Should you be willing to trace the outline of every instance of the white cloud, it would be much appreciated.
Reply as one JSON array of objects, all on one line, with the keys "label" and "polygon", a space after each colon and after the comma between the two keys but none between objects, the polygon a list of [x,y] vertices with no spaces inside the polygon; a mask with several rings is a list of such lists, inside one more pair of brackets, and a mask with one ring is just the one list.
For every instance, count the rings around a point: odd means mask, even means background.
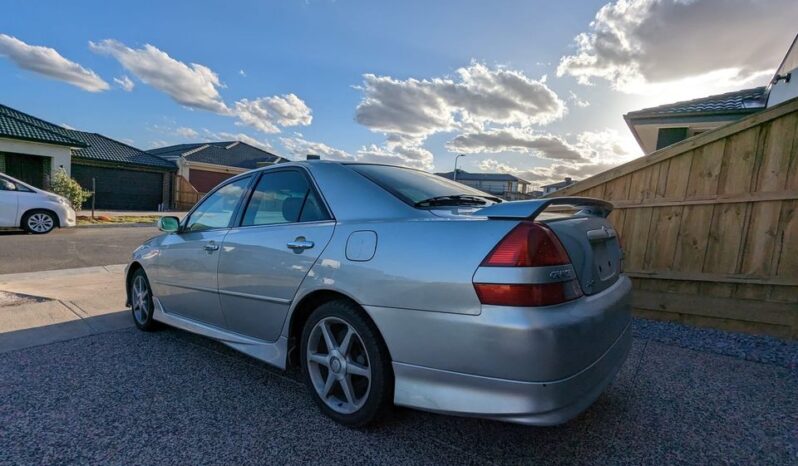
[{"label": "white cloud", "polygon": [[379,163],[397,165],[426,170],[431,170],[433,167],[433,156],[431,152],[419,145],[406,145],[396,144],[389,141],[382,145],[373,144],[361,147],[358,151],[356,155],[358,161],[373,163]]},{"label": "white cloud", "polygon": [[41,46],[30,45],[12,36],[0,33],[0,55],[8,58],[21,68],[40,74],[49,78],[63,81],[90,92],[101,92],[109,89],[109,84],[101,78],[93,71],[65,58],[52,48]]},{"label": "white cloud", "polygon": [[243,77],[247,77],[247,73],[242,69],[239,70],[239,75]]},{"label": "white cloud", "polygon": [[[602,131],[586,131],[575,136],[570,143],[558,137],[559,142],[552,145],[556,150],[559,143],[565,144],[568,151],[574,151],[579,154],[579,158],[575,159],[560,158],[558,162],[550,165],[531,168],[516,165],[495,159],[485,159],[480,162],[479,166],[482,171],[493,172],[510,173],[537,184],[541,185],[561,181],[566,177],[582,179],[609,169],[640,156],[640,149],[631,137],[622,136],[614,130],[607,129]],[[529,148],[528,152],[535,155],[541,156],[538,148]],[[550,159],[553,153],[549,152]],[[533,134],[530,139],[534,140]]]},{"label": "white cloud", "polygon": [[118,84],[122,89],[128,92],[131,92],[135,86],[134,82],[126,75],[119,78],[115,77],[113,78],[114,82]]},{"label": "white cloud", "polygon": [[[312,112],[305,102],[294,94],[238,100],[231,108],[224,101],[218,90],[225,87],[221,82],[217,73],[205,65],[193,63],[187,64],[171,57],[165,52],[150,44],[146,44],[141,48],[131,48],[116,40],[107,39],[98,43],[90,42],[90,48],[96,52],[112,56],[128,71],[145,83],[165,93],[177,102],[188,107],[215,112],[224,115],[237,117],[240,124],[247,125],[266,133],[277,133],[281,131],[280,127],[308,125],[312,122]],[[126,90],[133,89],[133,82],[127,76],[113,79]],[[244,71],[240,69],[239,74],[246,76]]]},{"label": "white cloud", "polygon": [[66,123],[61,123],[60,126],[66,129],[71,130],[75,130],[77,129],[71,126]]},{"label": "white cloud", "polygon": [[559,118],[564,114],[565,108],[563,101],[541,80],[530,79],[523,72],[502,68],[489,68],[483,64],[474,62],[469,66],[457,70],[457,78],[410,79],[400,80],[385,76],[366,74],[361,89],[364,95],[356,110],[356,121],[376,132],[398,134],[423,138],[432,134],[464,127],[482,127],[489,123],[522,125],[544,124]]},{"label": "white cloud", "polygon": [[277,133],[281,131],[278,125],[283,127],[301,125],[306,126],[312,123],[312,112],[302,99],[293,94],[288,94],[281,96],[264,97],[252,100],[242,99],[235,103],[234,113],[240,120],[244,124],[266,133]]},{"label": "white cloud", "polygon": [[301,137],[284,137],[279,139],[281,143],[297,160],[305,160],[307,155],[320,155],[323,159],[339,161],[351,161],[355,160],[355,156],[343,150],[337,149],[320,142],[309,141]]},{"label": "white cloud", "polygon": [[609,81],[615,89],[628,93],[652,95],[668,93],[666,100],[677,100],[764,82],[778,64],[795,33],[798,3],[794,0],[628,0],[617,0],[602,7],[590,24],[590,30],[576,36],[576,53],[562,57],[557,70],[558,76],[572,75],[582,84],[591,84],[594,77]]},{"label": "white cloud", "polygon": [[521,128],[505,127],[507,128],[460,134],[447,143],[447,149],[453,152],[472,153],[492,153],[509,152],[530,153],[547,159],[581,161],[585,159],[578,149],[559,137],[549,134],[543,134],[530,130]]},{"label": "white cloud", "polygon": [[569,101],[571,102],[578,107],[583,108],[590,106],[590,102],[581,98],[575,93],[573,91],[569,91]]},{"label": "white cloud", "polygon": [[152,45],[146,43],[143,48],[135,49],[113,39],[107,39],[98,43],[90,42],[90,47],[93,51],[113,56],[127,70],[145,83],[165,93],[177,102],[188,107],[207,110],[222,114],[229,114],[229,109],[223,101],[218,90],[222,85],[217,74],[206,66],[194,63],[189,64],[179,61]]},{"label": "white cloud", "polygon": [[175,130],[175,134],[184,138],[189,139],[193,139],[199,136],[199,133],[195,130],[191,128],[187,127],[180,127]]},{"label": "white cloud", "polygon": [[501,173],[509,173],[511,174],[519,172],[517,169],[507,164],[494,159],[485,159],[480,161],[479,166],[480,170],[484,172]]}]

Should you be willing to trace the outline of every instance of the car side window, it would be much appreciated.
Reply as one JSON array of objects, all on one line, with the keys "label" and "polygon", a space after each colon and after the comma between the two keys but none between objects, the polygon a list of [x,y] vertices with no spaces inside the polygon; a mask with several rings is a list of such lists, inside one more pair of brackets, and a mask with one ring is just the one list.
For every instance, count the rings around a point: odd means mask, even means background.
[{"label": "car side window", "polygon": [[4,178],[0,178],[0,190],[5,191],[16,191],[17,189],[16,184]]},{"label": "car side window", "polygon": [[330,217],[308,180],[302,173],[294,170],[286,170],[263,174],[253,192],[242,221],[242,226],[251,226],[328,220]]},{"label": "car side window", "polygon": [[220,188],[214,192],[199,205],[191,214],[185,226],[184,231],[201,231],[216,228],[224,228],[228,227],[237,206],[243,195],[246,191],[251,179],[250,177],[245,177],[230,183]]}]

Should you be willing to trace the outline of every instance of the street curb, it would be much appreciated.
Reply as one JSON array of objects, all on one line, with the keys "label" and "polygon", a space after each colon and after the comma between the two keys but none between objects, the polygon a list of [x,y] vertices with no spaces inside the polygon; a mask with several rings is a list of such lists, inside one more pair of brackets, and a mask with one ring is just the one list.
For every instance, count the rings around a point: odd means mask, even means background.
[{"label": "street curb", "polygon": [[143,227],[157,227],[156,223],[112,223],[108,224],[89,224],[77,225],[70,228],[115,228],[132,227],[136,228]]},{"label": "street curb", "polygon": [[127,264],[113,264],[111,265],[64,269],[29,272],[6,274],[0,275],[0,284],[6,282],[53,278],[93,273],[114,273],[123,271]]}]

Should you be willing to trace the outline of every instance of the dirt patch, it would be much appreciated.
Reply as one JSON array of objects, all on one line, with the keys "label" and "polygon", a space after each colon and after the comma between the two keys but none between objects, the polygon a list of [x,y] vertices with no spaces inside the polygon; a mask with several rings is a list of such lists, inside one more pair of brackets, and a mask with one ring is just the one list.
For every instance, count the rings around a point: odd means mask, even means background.
[{"label": "dirt patch", "polygon": [[161,216],[159,215],[143,215],[139,216],[135,215],[108,216],[102,215],[92,219],[90,216],[78,216],[77,221],[78,225],[103,224],[135,224],[148,223],[155,224]]},{"label": "dirt patch", "polygon": [[0,291],[0,307],[5,307],[49,301],[49,299],[47,298],[10,292]]}]

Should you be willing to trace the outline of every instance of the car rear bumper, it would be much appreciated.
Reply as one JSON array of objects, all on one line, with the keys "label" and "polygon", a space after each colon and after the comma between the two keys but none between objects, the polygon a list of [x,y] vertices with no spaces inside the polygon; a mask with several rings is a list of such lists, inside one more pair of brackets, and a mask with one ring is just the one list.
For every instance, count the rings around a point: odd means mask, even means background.
[{"label": "car rear bumper", "polygon": [[528,382],[487,377],[441,370],[394,362],[393,367],[396,379],[395,404],[441,413],[477,417],[530,425],[557,425],[572,419],[590,406],[614,378],[626,359],[631,347],[631,323],[609,349],[591,365],[575,375],[564,379],[547,382]]},{"label": "car rear bumper", "polygon": [[541,307],[515,307],[483,306],[480,315],[472,315],[365,306],[384,338],[393,361],[396,381],[395,403],[432,411],[500,419],[508,421],[544,425],[564,422],[588,407],[612,379],[626,358],[630,344],[631,281],[624,275],[602,292],[558,305]]}]

